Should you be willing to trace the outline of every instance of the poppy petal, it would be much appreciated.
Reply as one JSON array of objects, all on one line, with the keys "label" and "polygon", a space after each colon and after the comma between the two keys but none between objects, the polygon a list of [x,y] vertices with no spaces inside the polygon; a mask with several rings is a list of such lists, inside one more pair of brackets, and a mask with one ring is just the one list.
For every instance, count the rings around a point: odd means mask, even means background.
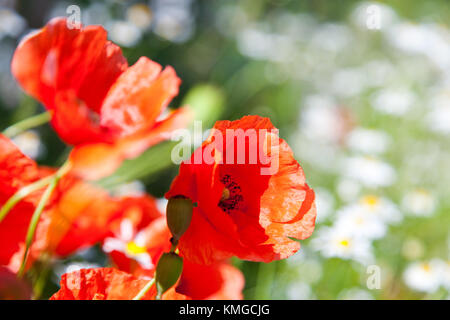
[{"label": "poppy petal", "polygon": [[127,61],[123,56],[120,48],[107,40],[107,32],[100,26],[90,26],[80,29],[67,27],[67,18],[54,18],[44,28],[24,38],[17,48],[13,56],[11,68],[13,74],[25,91],[41,102],[50,110],[54,108],[55,95],[58,91],[73,90],[80,99],[92,110],[99,112],[101,103],[110,87],[121,73],[127,68]]},{"label": "poppy petal", "polygon": [[170,138],[172,131],[186,126],[191,120],[191,113],[188,108],[181,108],[174,111],[165,119],[156,123],[151,130],[119,140],[115,143],[101,143],[84,145],[74,148],[70,156],[72,164],[72,171],[80,177],[90,180],[96,180],[111,174],[120,166],[123,160],[135,158],[148,148],[162,141]]}]

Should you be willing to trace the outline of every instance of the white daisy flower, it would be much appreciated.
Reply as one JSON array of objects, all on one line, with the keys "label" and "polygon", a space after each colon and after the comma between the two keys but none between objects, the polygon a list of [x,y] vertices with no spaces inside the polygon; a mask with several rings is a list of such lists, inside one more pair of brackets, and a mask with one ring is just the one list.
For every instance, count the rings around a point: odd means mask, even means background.
[{"label": "white daisy flower", "polygon": [[384,132],[376,130],[372,130],[361,128],[354,128],[348,135],[346,141],[347,145],[350,149],[354,151],[359,152],[366,154],[380,154],[385,152],[390,142],[389,136]]},{"label": "white daisy flower", "polygon": [[359,202],[357,205],[361,207],[361,209],[368,213],[377,217],[383,221],[389,224],[396,223],[400,222],[403,218],[402,214],[397,207],[393,202],[386,198],[368,194],[360,198]]},{"label": "white daisy flower", "polygon": [[301,115],[301,122],[300,127],[305,136],[314,140],[327,143],[335,143],[339,141],[345,133],[346,125],[342,113],[336,103],[331,97],[318,95],[311,95],[306,98],[304,104],[305,108]]},{"label": "white daisy flower", "polygon": [[405,89],[384,89],[375,93],[371,98],[371,105],[377,110],[384,113],[393,115],[398,116],[405,114],[409,110],[413,103],[415,99],[413,92],[409,90]]},{"label": "white daisy flower", "polygon": [[44,153],[45,149],[37,132],[33,130],[29,130],[21,133],[13,138],[12,140],[24,154],[33,159],[38,159]]},{"label": "white daisy flower", "polygon": [[344,159],[343,164],[343,174],[349,178],[353,179],[360,182],[365,186],[370,188],[385,187],[392,185],[396,179],[396,172],[394,168],[387,163],[372,157],[366,156],[357,156]]},{"label": "white daisy flower", "polygon": [[402,206],[406,212],[416,216],[420,216],[427,217],[431,216],[434,212],[436,207],[436,201],[434,197],[427,191],[423,189],[418,189],[407,193],[403,198],[402,202]]},{"label": "white daisy flower", "polygon": [[141,30],[145,30],[149,28],[152,22],[152,18],[153,18],[152,12],[146,4],[140,3],[132,5],[128,8],[126,13],[127,19],[127,20],[131,22],[141,29]]},{"label": "white daisy flower", "polygon": [[312,240],[312,244],[325,258],[337,257],[343,259],[349,259],[357,261],[364,264],[370,263],[373,259],[372,247],[370,241],[365,238],[358,238],[353,235],[347,229],[335,227],[324,227],[317,231],[316,238]]},{"label": "white daisy flower", "polygon": [[428,262],[415,262],[409,265],[403,274],[403,278],[407,286],[414,290],[428,293],[432,293],[436,292],[443,283],[442,278],[443,280],[444,269],[445,265],[443,261],[438,259],[434,259]]},{"label": "white daisy flower", "polygon": [[103,245],[103,250],[108,253],[113,251],[117,251],[121,252],[131,259],[135,260],[145,269],[152,269],[154,266],[151,258],[147,251],[145,242],[146,240],[145,233],[142,231],[137,233],[133,226],[132,222],[128,219],[124,219],[120,225],[120,233],[113,238],[111,237],[106,238]]},{"label": "white daisy flower", "polygon": [[112,41],[122,46],[127,47],[133,47],[141,40],[142,34],[141,30],[134,24],[128,21],[113,21],[108,27],[109,35]]},{"label": "white daisy flower", "polygon": [[333,196],[330,192],[323,188],[315,188],[316,199],[317,213],[317,217],[316,222],[320,222],[325,220],[330,214],[332,214],[334,207],[334,203],[335,201]]},{"label": "white daisy flower", "polygon": [[361,191],[361,184],[358,182],[354,180],[346,178],[341,178],[338,182],[336,186],[336,190],[338,194],[341,199],[347,202],[349,202],[357,198],[359,195]]},{"label": "white daisy flower", "polygon": [[0,8],[0,39],[6,36],[14,37],[18,37],[20,35],[27,25],[26,20],[21,16],[14,11],[6,8]]},{"label": "white daisy flower", "polygon": [[337,212],[337,219],[334,225],[338,228],[347,229],[351,235],[357,238],[366,238],[370,240],[382,238],[386,234],[387,228],[384,222],[380,217],[369,212],[364,206],[359,204],[355,205],[348,205]]},{"label": "white daisy flower", "polygon": [[426,118],[427,123],[429,128],[433,131],[444,134],[450,134],[450,104],[445,106],[439,106],[430,111]]}]

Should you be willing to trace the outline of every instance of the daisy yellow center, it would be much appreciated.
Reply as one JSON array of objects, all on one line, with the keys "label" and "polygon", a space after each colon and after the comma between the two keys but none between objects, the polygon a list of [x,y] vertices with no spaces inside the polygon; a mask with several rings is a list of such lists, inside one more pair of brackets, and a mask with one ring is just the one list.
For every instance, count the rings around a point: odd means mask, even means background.
[{"label": "daisy yellow center", "polygon": [[129,242],[128,242],[126,246],[126,252],[129,254],[135,255],[144,253],[146,252],[146,248],[142,246],[140,246],[133,241]]},{"label": "daisy yellow center", "polygon": [[428,264],[426,263],[422,265],[422,268],[425,270],[423,271],[430,272],[431,270],[431,266]]},{"label": "daisy yellow center", "polygon": [[362,200],[363,203],[368,206],[372,208],[374,208],[379,202],[379,198],[373,195],[367,195],[369,196],[365,196]]},{"label": "daisy yellow center", "polygon": [[350,241],[347,239],[343,239],[339,241],[339,245],[340,245],[344,247],[349,247],[350,245]]}]

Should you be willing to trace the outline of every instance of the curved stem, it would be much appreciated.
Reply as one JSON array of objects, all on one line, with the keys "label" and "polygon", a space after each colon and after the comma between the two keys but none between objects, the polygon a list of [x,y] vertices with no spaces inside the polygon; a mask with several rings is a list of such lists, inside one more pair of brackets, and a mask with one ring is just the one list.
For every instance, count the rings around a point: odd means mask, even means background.
[{"label": "curved stem", "polygon": [[47,111],[47,112],[42,113],[23,120],[18,122],[11,126],[5,129],[2,133],[4,135],[10,138],[11,138],[26,130],[39,126],[46,123],[50,121],[51,117],[51,113]]},{"label": "curved stem", "polygon": [[35,234],[36,229],[42,213],[51,196],[59,181],[68,171],[70,167],[69,162],[66,162],[53,176],[49,184],[41,198],[38,205],[33,213],[27,232],[26,236],[25,245],[25,250],[24,254],[20,268],[18,272],[18,278],[22,277],[25,270],[28,254],[30,248]]},{"label": "curved stem", "polygon": [[58,181],[57,177],[54,177],[48,186],[43,195],[40,201],[33,214],[26,236],[26,245],[24,254],[20,268],[18,273],[18,277],[22,277],[26,264],[28,253],[30,247],[42,212],[56,186]]},{"label": "curved stem", "polygon": [[150,280],[141,290],[133,299],[134,300],[141,300],[147,292],[148,292],[155,282],[155,278],[154,278]]},{"label": "curved stem", "polygon": [[48,185],[52,180],[54,176],[51,175],[24,187],[17,191],[14,195],[10,197],[6,203],[4,204],[0,210],[0,222],[5,218],[9,211],[13,209],[16,204],[21,200],[32,193]]}]

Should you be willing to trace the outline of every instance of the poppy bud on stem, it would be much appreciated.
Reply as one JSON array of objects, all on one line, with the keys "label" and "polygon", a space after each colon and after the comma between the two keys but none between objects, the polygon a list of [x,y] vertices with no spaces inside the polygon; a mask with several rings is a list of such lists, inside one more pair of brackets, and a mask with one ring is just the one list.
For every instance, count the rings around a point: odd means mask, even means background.
[{"label": "poppy bud on stem", "polygon": [[157,294],[156,299],[161,299],[162,294],[175,285],[179,278],[182,272],[183,266],[183,260],[180,256],[173,252],[164,253],[159,260],[156,269],[156,273],[155,277],[156,281]]},{"label": "poppy bud on stem", "polygon": [[172,245],[171,252],[174,252],[179,240],[188,228],[190,224],[192,216],[193,208],[193,204],[191,200],[185,197],[181,196],[177,196],[169,199],[167,205],[166,214],[167,224],[173,236],[171,240]]}]

